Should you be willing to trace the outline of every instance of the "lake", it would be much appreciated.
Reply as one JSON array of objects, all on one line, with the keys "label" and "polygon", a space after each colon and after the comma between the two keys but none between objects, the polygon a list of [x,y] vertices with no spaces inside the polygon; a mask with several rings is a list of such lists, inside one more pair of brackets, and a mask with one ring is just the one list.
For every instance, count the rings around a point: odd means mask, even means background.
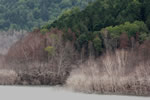
[{"label": "lake", "polygon": [[148,97],[143,97],[121,96],[115,96],[111,95],[113,96],[102,95],[88,94],[76,93],[69,90],[64,89],[59,87],[21,87],[11,86],[13,87],[9,86],[0,86],[0,100],[113,100],[111,99],[116,100],[150,100],[150,98]]}]

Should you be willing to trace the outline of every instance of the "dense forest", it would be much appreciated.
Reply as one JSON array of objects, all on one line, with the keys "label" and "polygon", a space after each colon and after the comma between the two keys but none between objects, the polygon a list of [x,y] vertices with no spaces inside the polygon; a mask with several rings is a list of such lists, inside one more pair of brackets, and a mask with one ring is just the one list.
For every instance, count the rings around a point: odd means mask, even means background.
[{"label": "dense forest", "polygon": [[[68,29],[72,29],[70,30],[75,33],[76,41],[75,39],[75,44],[77,49],[81,49],[83,46],[87,49],[89,42],[92,42],[96,51],[96,52],[100,53],[101,52],[104,45],[102,39],[103,41],[102,36],[104,34],[98,34],[100,33],[104,33],[105,28],[107,30],[109,34],[108,33],[111,42],[113,42],[112,45],[117,44],[115,48],[119,47],[119,44],[115,42],[119,42],[119,37],[120,37],[122,33],[126,33],[128,36],[128,38],[134,37],[134,39],[138,33],[139,40],[138,38],[138,40],[139,44],[148,39],[150,39],[150,30],[149,32],[150,26],[150,1],[148,0],[128,0],[124,1],[120,0],[112,0],[114,1],[106,0],[97,0],[96,2],[92,3],[82,11],[79,10],[81,9],[76,8],[64,13],[59,19],[50,24],[43,26],[42,30],[54,28],[62,29],[68,31]],[[73,35],[65,33],[68,35],[64,35],[70,40]],[[115,46],[111,47],[114,48],[114,47]]]},{"label": "dense forest", "polygon": [[[77,91],[89,93],[106,93],[135,95],[150,96],[150,0],[81,0],[56,0],[51,3],[47,0],[36,1],[22,0],[16,0],[16,2],[25,3],[27,8],[19,8],[17,9],[26,16],[34,14],[33,15],[33,19],[29,17],[24,17],[18,13],[16,11],[4,12],[2,14],[16,13],[16,16],[7,15],[2,17],[7,20],[0,21],[3,22],[12,21],[11,24],[0,24],[3,28],[4,25],[6,29],[17,27],[16,29],[32,29],[32,27],[40,26],[39,27],[30,32],[25,36],[21,37],[14,45],[13,44],[5,55],[0,55],[0,76],[0,84],[35,85],[59,85],[68,87]],[[11,3],[11,1],[7,4],[5,1],[1,0],[8,8]],[[29,9],[33,9],[33,13],[29,11],[25,13],[21,10],[25,11]],[[12,2],[13,8],[15,2]],[[26,18],[32,19],[27,21]],[[6,28],[5,25],[11,26]],[[94,2],[89,3],[90,1]]]},{"label": "dense forest", "polygon": [[0,30],[6,30],[10,29],[21,30],[31,30],[36,27],[39,27],[47,22],[51,23],[53,21],[60,15],[63,11],[73,7],[78,7],[82,9],[90,2],[95,1],[93,0],[0,0]]}]

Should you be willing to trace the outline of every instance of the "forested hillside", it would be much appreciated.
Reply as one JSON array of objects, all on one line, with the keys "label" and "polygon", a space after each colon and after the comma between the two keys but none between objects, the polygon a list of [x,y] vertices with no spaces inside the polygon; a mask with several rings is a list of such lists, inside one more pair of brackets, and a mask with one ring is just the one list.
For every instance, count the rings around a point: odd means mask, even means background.
[{"label": "forested hillside", "polygon": [[[150,0],[97,0],[91,3],[86,8],[85,6],[90,0],[57,0],[51,4],[49,0],[30,1],[28,0],[13,0],[15,1],[10,0],[6,7],[15,7],[12,11],[4,13],[1,14],[8,14],[2,19],[1,23],[4,22],[1,26],[5,26],[6,29],[16,27],[18,29],[30,29],[34,26],[38,26],[50,20],[48,23],[39,28],[37,28],[26,36],[22,38],[13,45],[11,47],[6,55],[1,55],[1,59],[0,66],[2,66],[2,70],[0,70],[0,84],[35,85],[62,85],[81,92],[92,93],[104,93],[136,95],[149,96],[150,94]],[[72,9],[65,10],[57,19],[55,17],[62,11],[61,8],[65,9],[70,8]],[[23,4],[22,6],[15,6],[15,2]],[[33,13],[29,12],[28,9],[32,9]],[[13,11],[16,8],[20,12]],[[5,22],[10,21],[11,25]],[[6,0],[1,0],[1,2],[5,2]],[[28,21],[26,18],[32,19]],[[73,6],[80,6],[81,8]],[[12,2],[12,6],[8,6],[11,4]],[[25,2],[26,6],[23,6]],[[8,25],[8,28],[4,25]]]},{"label": "forested hillside", "polygon": [[51,22],[55,20],[62,12],[63,11],[69,8],[76,7],[76,6],[82,9],[82,8],[86,8],[84,7],[90,2],[95,0],[0,0],[0,30],[6,30],[10,29],[21,30],[30,30],[35,27],[39,27],[47,22]]},{"label": "forested hillside", "polygon": [[[94,48],[98,54],[102,52],[103,48],[106,48],[106,45],[104,43],[104,38],[103,33],[109,33],[108,40],[112,43],[110,48],[118,48],[121,44],[119,43],[120,39],[119,39],[122,33],[126,33],[130,41],[131,37],[135,39],[136,38],[137,34],[139,39],[136,39],[139,43],[141,43],[146,40],[149,39],[150,35],[150,30],[149,32],[150,26],[150,1],[148,0],[97,0],[96,2],[92,3],[82,11],[79,10],[81,9],[76,8],[64,13],[59,19],[55,21],[51,24],[43,26],[44,27],[40,30],[52,29],[50,28],[56,28],[68,31],[68,29],[75,33],[74,38],[76,38],[75,43],[76,48],[79,50],[83,47],[85,47],[87,51],[88,49],[88,45],[91,41],[93,44]],[[73,34],[71,37],[71,34],[66,32],[65,36],[70,40],[73,38]],[[108,32],[104,32],[105,29]]]},{"label": "forested hillside", "polygon": [[[150,5],[149,7],[150,1],[148,0],[128,0],[124,1],[120,0],[112,0],[114,1],[106,0],[98,0],[95,2],[90,4],[85,10],[81,11],[78,10],[80,9],[73,9],[73,10],[69,12],[64,14],[60,19],[55,21],[51,26],[52,27],[57,27],[61,28],[65,27],[69,27],[72,29],[76,30],[75,27],[79,26],[79,25],[83,27],[84,26],[86,27],[88,31],[98,31],[102,28],[112,25],[112,26],[125,23],[126,21],[133,22],[136,20],[143,21],[146,23],[149,28],[150,28],[150,23],[149,19],[150,15],[149,8],[150,10]],[[76,21],[76,25],[75,23]]]}]

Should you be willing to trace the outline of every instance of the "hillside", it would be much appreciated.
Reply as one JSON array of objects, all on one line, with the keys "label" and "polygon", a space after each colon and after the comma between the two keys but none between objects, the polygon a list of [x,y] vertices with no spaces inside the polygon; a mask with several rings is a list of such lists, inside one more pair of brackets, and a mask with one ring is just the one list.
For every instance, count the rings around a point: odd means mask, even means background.
[{"label": "hillside", "polygon": [[[150,0],[97,0],[94,2],[89,4],[88,6],[81,10],[80,8],[74,7],[63,12],[56,20],[51,23],[47,23],[40,28],[33,31],[19,41],[12,45],[8,52],[5,56],[5,65],[4,63],[6,69],[0,70],[0,84],[35,85],[63,85],[76,91],[88,93],[100,93],[105,94],[109,93],[116,94],[132,95],[149,96],[150,90],[150,18],[149,20],[150,14],[149,10],[150,8]],[[9,73],[6,76],[5,72]],[[12,79],[10,80],[4,80],[6,79]]]},{"label": "hillside", "polygon": [[21,30],[30,30],[36,27],[39,27],[49,21],[50,22],[54,21],[64,10],[74,7],[76,7],[76,6],[82,9],[89,3],[87,2],[95,1],[93,0],[0,0],[0,30],[6,30],[10,29]]},{"label": "hillside", "polygon": [[[52,25],[47,26],[48,28],[53,27],[57,27],[61,28],[68,27],[75,30],[78,30],[73,28],[75,28],[75,25],[77,29],[79,26],[80,25],[83,29],[86,29],[89,31],[98,31],[102,28],[104,28],[108,26],[113,26],[117,25],[122,24],[128,21],[131,22],[133,22],[137,20],[140,21],[144,21],[150,29],[149,15],[150,17],[149,10],[149,4],[150,4],[149,0],[128,0],[124,1],[118,0],[108,1],[110,0],[97,0],[96,2],[92,3],[82,11],[77,10],[73,10],[65,14],[60,18],[51,24]],[[85,28],[84,28],[83,27],[85,26]],[[75,23],[76,21],[76,25]],[[83,30],[85,31],[87,30]]]},{"label": "hillside", "polygon": [[[146,40],[150,40],[150,30],[149,32],[150,27],[150,23],[149,19],[150,15],[149,8],[150,10],[150,1],[148,0],[128,0],[124,1],[120,0],[112,0],[114,1],[106,0],[97,0],[96,2],[92,3],[82,11],[79,10],[81,9],[75,8],[65,13],[57,20],[55,20],[52,24],[44,25],[40,32],[48,30],[47,31],[47,32],[52,28],[57,28],[66,31],[65,36],[66,39],[71,40],[73,39],[71,38],[75,38],[75,44],[76,48],[80,51],[83,47],[87,50],[88,50],[88,46],[91,41],[97,54],[101,54],[102,50],[105,48],[107,48],[105,44],[105,40],[107,39],[107,43],[109,41],[113,44],[109,44],[109,48],[119,48],[121,44],[120,38],[122,33],[125,33],[129,43],[129,48],[132,44],[131,43],[131,38],[134,38],[137,42],[141,43]],[[74,35],[67,33],[68,29],[75,33],[75,35]],[[108,32],[108,36],[107,36],[104,41],[104,34]]]}]

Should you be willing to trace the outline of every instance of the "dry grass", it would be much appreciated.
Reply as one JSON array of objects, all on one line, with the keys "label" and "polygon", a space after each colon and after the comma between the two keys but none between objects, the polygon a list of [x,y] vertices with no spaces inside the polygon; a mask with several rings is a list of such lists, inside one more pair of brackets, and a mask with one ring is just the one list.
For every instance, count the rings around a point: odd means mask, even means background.
[{"label": "dry grass", "polygon": [[0,84],[3,85],[11,85],[15,84],[15,83],[18,78],[18,76],[16,72],[12,70],[6,70],[2,69],[4,70],[0,70]]},{"label": "dry grass", "polygon": [[[78,69],[73,70],[71,74],[66,83],[68,87],[73,89],[77,91],[85,92],[90,93],[111,93],[118,94],[145,95],[150,95],[150,77],[149,79],[150,74],[149,72],[150,64],[149,62],[142,64],[144,63],[137,62],[135,62],[139,64],[134,64],[134,62],[132,62],[137,60],[132,60],[133,57],[132,56],[128,51],[120,50],[122,51],[117,51],[113,54],[114,53],[108,53],[99,59],[100,60],[94,61],[90,60],[84,64],[80,65],[80,68]],[[130,68],[131,65],[136,65],[132,68]],[[130,69],[130,73],[129,71]]]}]

